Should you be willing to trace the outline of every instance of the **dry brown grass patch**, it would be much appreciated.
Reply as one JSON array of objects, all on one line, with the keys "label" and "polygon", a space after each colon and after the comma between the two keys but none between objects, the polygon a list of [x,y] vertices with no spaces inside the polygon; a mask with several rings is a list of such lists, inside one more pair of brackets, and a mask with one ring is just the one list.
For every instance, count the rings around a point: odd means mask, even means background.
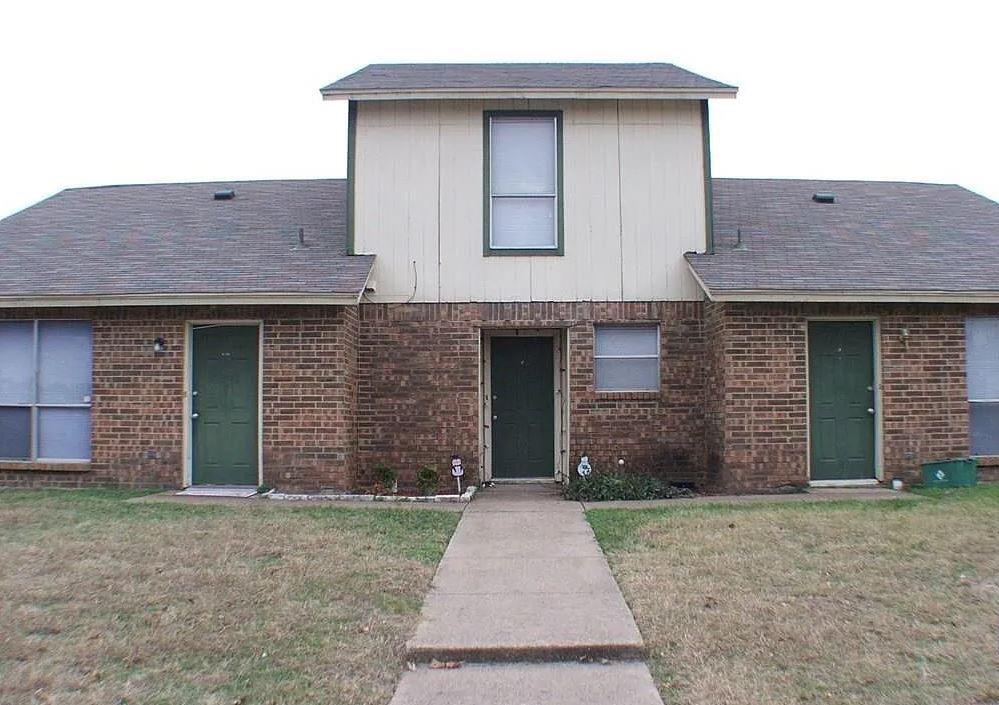
[{"label": "dry brown grass patch", "polygon": [[458,514],[413,510],[239,508],[125,503],[121,494],[102,492],[0,492],[0,685],[0,703],[114,704],[149,703],[387,703],[402,666],[402,647],[413,629],[434,568],[457,521]]},{"label": "dry brown grass patch", "polygon": [[704,704],[877,703],[887,705],[985,704],[998,701],[999,673],[999,487],[985,489],[915,502],[781,504],[649,511],[597,510],[588,513],[650,649],[652,669],[667,703]]}]

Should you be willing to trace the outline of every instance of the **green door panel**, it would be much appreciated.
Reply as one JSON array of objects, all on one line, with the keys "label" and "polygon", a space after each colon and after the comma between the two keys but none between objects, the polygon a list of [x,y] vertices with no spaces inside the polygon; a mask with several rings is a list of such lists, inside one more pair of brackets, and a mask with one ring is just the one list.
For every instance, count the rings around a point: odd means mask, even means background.
[{"label": "green door panel", "polygon": [[192,484],[225,484],[258,485],[258,328],[254,326],[205,326],[193,330],[192,390],[196,392],[192,397]]},{"label": "green door panel", "polygon": [[875,416],[870,410],[875,409],[873,327],[870,322],[838,322],[811,322],[808,326],[811,480],[842,480],[871,479],[875,477]]},{"label": "green door panel", "polygon": [[492,474],[494,478],[521,478],[554,477],[554,385],[553,340],[548,337],[492,337],[490,364],[492,406]]}]

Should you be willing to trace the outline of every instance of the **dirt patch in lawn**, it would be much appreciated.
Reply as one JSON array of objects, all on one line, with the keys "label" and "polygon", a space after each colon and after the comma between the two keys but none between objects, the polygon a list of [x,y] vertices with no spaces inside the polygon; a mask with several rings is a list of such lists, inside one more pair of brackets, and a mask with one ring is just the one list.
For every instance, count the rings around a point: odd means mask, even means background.
[{"label": "dirt patch in lawn", "polygon": [[415,628],[420,605],[436,565],[458,520],[459,514],[417,510],[371,510],[333,507],[287,510],[264,507],[187,506],[127,503],[123,493],[0,491],[0,703],[130,704],[387,703],[401,671],[403,644]]},{"label": "dirt patch in lawn", "polygon": [[717,705],[814,703],[943,704],[992,705],[999,702],[999,486],[987,486],[911,502],[829,503],[691,507],[645,511],[595,510],[587,512],[650,649],[650,665],[666,703]]}]

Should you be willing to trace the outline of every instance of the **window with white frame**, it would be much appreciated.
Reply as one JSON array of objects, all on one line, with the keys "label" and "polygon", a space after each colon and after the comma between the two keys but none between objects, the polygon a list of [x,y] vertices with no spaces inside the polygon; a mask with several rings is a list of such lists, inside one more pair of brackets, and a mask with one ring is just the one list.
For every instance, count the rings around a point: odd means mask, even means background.
[{"label": "window with white frame", "polygon": [[90,460],[90,413],[92,386],[92,336],[90,323],[86,321],[52,320],[24,321],[0,321],[0,459],[37,460]]},{"label": "window with white frame", "polygon": [[655,325],[597,325],[595,329],[594,359],[595,387],[597,391],[658,391],[660,386],[659,341],[659,327]]},{"label": "window with white frame", "polygon": [[968,396],[970,411],[970,443],[972,455],[999,455],[999,317],[975,317],[966,319],[966,361]]},{"label": "window with white frame", "polygon": [[560,253],[559,167],[559,115],[555,113],[505,113],[487,113],[487,220],[487,254]]}]

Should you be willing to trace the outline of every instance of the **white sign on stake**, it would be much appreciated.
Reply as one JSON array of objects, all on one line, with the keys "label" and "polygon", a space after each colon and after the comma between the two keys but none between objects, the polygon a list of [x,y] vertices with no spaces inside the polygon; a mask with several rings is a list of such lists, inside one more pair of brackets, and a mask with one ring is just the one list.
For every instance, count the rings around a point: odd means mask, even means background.
[{"label": "white sign on stake", "polygon": [[451,461],[452,469],[451,467],[452,476],[456,478],[458,489],[458,494],[461,495],[461,477],[463,476],[464,472],[461,456],[453,455]]}]

